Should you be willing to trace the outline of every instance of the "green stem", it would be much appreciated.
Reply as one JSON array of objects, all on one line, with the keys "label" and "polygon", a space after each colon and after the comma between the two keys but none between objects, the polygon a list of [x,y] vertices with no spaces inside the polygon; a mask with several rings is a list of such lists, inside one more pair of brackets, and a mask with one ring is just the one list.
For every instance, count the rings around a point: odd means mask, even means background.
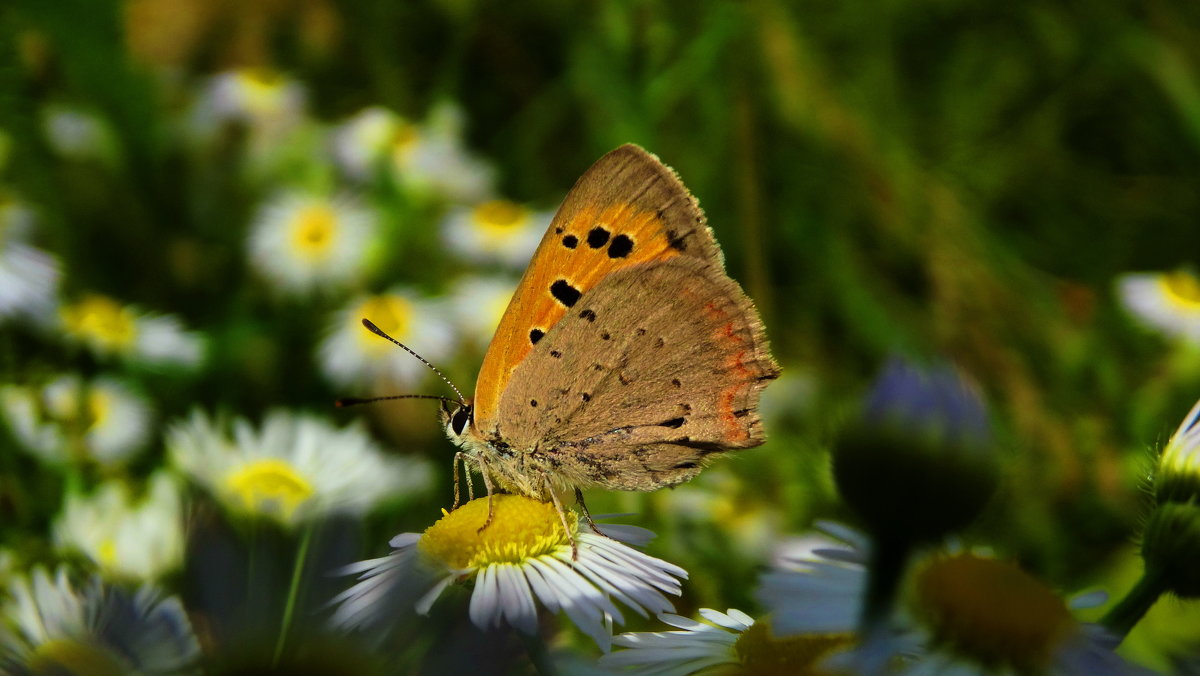
[{"label": "green stem", "polygon": [[1105,614],[1099,623],[1122,641],[1126,636],[1164,592],[1163,576],[1157,568],[1147,568],[1140,579],[1126,595]]},{"label": "green stem", "polygon": [[528,635],[518,630],[514,631],[521,639],[536,673],[540,676],[556,676],[557,671],[550,657],[544,642],[539,635]]},{"label": "green stem", "polygon": [[276,644],[272,662],[273,667],[278,665],[290,627],[298,593],[299,584],[303,571],[308,549],[313,531],[313,526],[309,525],[304,530],[295,561],[280,631]]}]

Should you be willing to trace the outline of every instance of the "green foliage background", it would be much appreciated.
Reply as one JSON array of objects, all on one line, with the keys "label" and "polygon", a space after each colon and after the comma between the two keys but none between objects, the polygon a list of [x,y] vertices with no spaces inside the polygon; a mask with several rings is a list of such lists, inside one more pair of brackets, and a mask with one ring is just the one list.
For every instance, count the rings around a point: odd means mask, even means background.
[{"label": "green foliage background", "polygon": [[[197,406],[255,417],[274,405],[325,411],[337,395],[309,365],[329,304],[281,304],[245,269],[243,236],[254,207],[270,187],[232,169],[228,156],[191,157],[168,139],[186,103],[160,82],[163,74],[191,85],[228,66],[279,68],[309,86],[312,115],[333,122],[375,103],[417,120],[438,100],[454,100],[465,110],[470,145],[497,165],[504,194],[551,208],[590,162],[622,142],[640,143],[676,169],[705,208],[733,274],[759,305],[780,362],[809,385],[774,422],[767,445],[727,461],[711,484],[740,509],[795,534],[819,517],[850,519],[829,482],[827,447],[879,365],[892,353],[951,358],[979,381],[991,403],[1007,470],[1001,493],[966,540],[990,545],[1067,592],[1101,584],[1119,596],[1138,572],[1135,540],[1153,455],[1200,393],[1197,354],[1135,327],[1115,304],[1112,281],[1121,272],[1195,266],[1200,252],[1200,4],[1181,2],[1064,3],[688,1],[542,2],[270,0],[262,2],[15,0],[0,8],[0,126],[14,139],[3,180],[39,207],[46,247],[62,257],[66,295],[94,290],[180,317],[215,343],[209,365],[196,376],[134,372],[167,421]],[[632,511],[661,537],[651,551],[691,571],[681,612],[700,606],[754,608],[750,594],[763,561],[738,549],[722,523],[677,523],[652,496],[589,494],[593,511]],[[390,533],[424,528],[449,500],[450,449],[427,410],[416,405],[336,413],[338,421],[366,415],[392,445],[439,460],[444,488],[433,502],[366,522],[357,556],[378,555]],[[42,538],[61,498],[61,481],[5,447],[0,493],[1,541],[37,560],[51,557]],[[457,269],[420,207],[394,200],[393,237],[379,286],[400,280],[440,294]],[[43,106],[55,102],[88,107],[110,121],[119,136],[119,160],[110,167],[62,162],[47,149],[38,122]],[[57,370],[97,371],[96,362],[22,329],[4,327],[0,372],[14,383]],[[1125,650],[1158,667],[1170,648],[1135,635]],[[444,367],[458,383],[472,384],[479,355],[465,355]],[[327,181],[301,157],[285,165],[290,182]],[[143,472],[162,462],[161,446],[134,468]],[[1155,613],[1186,612],[1174,601]]]}]

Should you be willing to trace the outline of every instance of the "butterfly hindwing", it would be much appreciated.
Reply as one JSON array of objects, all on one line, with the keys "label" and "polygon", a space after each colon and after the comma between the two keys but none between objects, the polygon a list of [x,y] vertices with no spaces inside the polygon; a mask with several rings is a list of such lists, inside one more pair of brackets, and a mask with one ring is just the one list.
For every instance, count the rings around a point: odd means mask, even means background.
[{"label": "butterfly hindwing", "polygon": [[500,397],[510,383],[515,370],[566,313],[578,310],[581,299],[607,277],[623,269],[648,262],[684,258],[696,261],[699,268],[723,274],[721,254],[698,206],[673,171],[638,146],[625,145],[603,156],[581,177],[565,199],[538,248],[503,317],[483,361],[475,391],[474,412],[475,426],[483,436],[492,436],[497,428]]},{"label": "butterfly hindwing", "polygon": [[518,367],[500,402],[497,436],[515,449],[527,449],[569,484],[645,491],[683,481],[698,473],[707,457],[716,452],[759,445],[764,439],[756,409],[760,392],[778,373],[755,308],[739,287],[720,270],[693,258],[678,257],[663,261],[648,261],[610,274],[582,296]]}]

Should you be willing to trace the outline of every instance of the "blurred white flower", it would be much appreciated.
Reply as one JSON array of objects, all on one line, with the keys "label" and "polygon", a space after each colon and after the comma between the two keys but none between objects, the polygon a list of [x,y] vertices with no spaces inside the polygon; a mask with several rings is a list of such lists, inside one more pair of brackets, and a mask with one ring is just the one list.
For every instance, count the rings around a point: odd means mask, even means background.
[{"label": "blurred white flower", "polygon": [[376,231],[375,215],[348,197],[333,199],[296,192],[285,192],[268,201],[259,211],[249,237],[248,245],[251,263],[263,277],[283,291],[304,295],[324,286],[342,287],[365,275],[364,263]]},{"label": "blurred white flower", "polygon": [[282,74],[264,69],[245,68],[217,74],[207,81],[197,100],[192,113],[191,130],[201,140],[209,140],[225,126],[232,123],[243,125],[249,130],[251,147],[262,149],[279,141],[304,119],[307,94],[302,84]]},{"label": "blurred white flower", "polygon": [[364,109],[334,128],[331,134],[331,149],[336,163],[348,177],[358,181],[366,180],[374,171],[400,136],[411,132],[406,129],[411,125],[391,110],[378,106],[373,106]]},{"label": "blurred white flower", "polygon": [[118,160],[119,148],[116,135],[107,121],[96,114],[85,110],[58,105],[50,105],[43,111],[42,124],[47,143],[53,151],[62,157],[75,160],[98,160],[108,164]]},{"label": "blurred white flower", "polygon": [[460,279],[453,284],[448,294],[448,301],[459,333],[467,341],[482,349],[489,344],[517,286],[517,280],[503,277],[486,277],[473,276]]},{"label": "blurred white flower", "polygon": [[231,433],[224,422],[212,420],[197,410],[186,420],[172,425],[167,434],[167,446],[175,464],[233,512],[270,518],[286,525],[294,525],[333,513],[364,514],[391,497],[423,492],[429,489],[431,471],[426,460],[387,456],[358,423],[341,429],[316,416],[276,410],[268,412],[258,430],[243,419],[233,421]]},{"label": "blurred white flower", "polygon": [[53,312],[60,276],[59,264],[53,256],[29,244],[33,226],[33,213],[27,206],[0,193],[0,320],[16,316],[27,317],[38,323],[46,323]]},{"label": "blurred white flower", "polygon": [[41,568],[9,585],[9,599],[2,614],[11,620],[11,628],[0,627],[0,672],[18,674],[139,674],[150,676],[191,673],[200,656],[199,645],[183,607],[175,597],[165,598],[147,585],[133,593],[95,580],[82,592],[74,588],[61,567],[53,579]]},{"label": "blurred white flower", "polygon": [[854,634],[805,634],[788,637],[774,637],[768,617],[757,621],[738,609],[729,609],[725,613],[702,607],[699,611],[705,622],[670,614],[660,614],[659,619],[677,630],[661,632],[629,632],[613,637],[614,646],[625,648],[600,657],[600,665],[616,673],[643,676],[687,676],[693,674],[763,676],[780,674],[834,675],[842,672],[822,663],[830,657],[854,644]]},{"label": "blurred white flower", "polygon": [[146,401],[116,379],[103,376],[85,384],[77,375],[64,375],[41,387],[11,385],[0,388],[0,404],[10,429],[23,447],[45,462],[58,465],[86,458],[105,465],[122,463],[145,446],[150,432],[152,413]]},{"label": "blurred white flower", "polygon": [[492,194],[495,170],[491,165],[465,148],[462,137],[462,116],[457,107],[450,104],[444,104],[434,108],[423,126],[401,124],[393,136],[390,155],[393,172],[403,186],[419,194],[429,194],[452,202],[469,204],[486,200]]},{"label": "blurred white flower", "polygon": [[442,304],[424,299],[405,289],[397,287],[382,294],[357,298],[336,314],[326,337],[319,346],[319,362],[322,371],[331,382],[343,386],[359,384],[389,386],[414,382],[430,373],[427,367],[410,354],[366,329],[361,320],[368,319],[384,332],[413,349],[434,364],[448,357],[453,347],[453,331]]},{"label": "blurred white flower", "polygon": [[[907,605],[895,620],[893,633],[875,638],[834,660],[852,673],[876,673],[886,664],[890,674],[931,674],[1040,673],[1049,674],[1127,674],[1131,669],[1112,650],[1116,643],[1100,627],[1079,622],[1071,612],[1103,601],[1103,595],[1088,594],[1069,604],[1056,593],[1011,563],[986,556],[964,552],[927,556],[911,574]],[[851,634],[857,627],[866,597],[871,543],[865,536],[837,524],[821,523],[819,540],[804,540],[776,570],[765,575],[756,597],[771,614],[773,633],[783,637],[801,634]]]},{"label": "blurred white flower", "polygon": [[[473,580],[469,616],[476,626],[486,631],[507,624],[529,635],[537,632],[539,604],[554,614],[560,610],[601,647],[608,649],[611,623],[625,623],[614,598],[644,617],[674,609],[665,594],[679,595],[686,570],[647,555],[614,538],[642,544],[653,536],[648,530],[627,526],[604,526],[607,536],[579,526],[572,513],[567,520],[572,536],[567,536],[555,505],[517,495],[497,494],[474,500],[447,514],[423,533],[403,533],[389,542],[395,551],[383,558],[358,562],[344,568],[342,573],[359,575],[359,582],[335,598],[334,624],[346,628],[370,627],[412,610],[424,615],[451,582]],[[577,546],[577,557],[573,558],[571,538]]]},{"label": "blurred white flower", "polygon": [[136,499],[126,485],[113,481],[106,482],[90,496],[74,494],[68,495],[65,506],[54,527],[54,538],[60,548],[81,551],[104,571],[114,576],[150,582],[177,569],[183,561],[185,539],[184,535],[182,501],[178,484],[166,471],[159,471],[150,478],[145,494]]},{"label": "blurred white flower", "polygon": [[462,207],[451,210],[442,226],[442,237],[445,244],[452,253],[472,262],[483,263],[497,262],[518,269],[526,268],[553,216],[552,212],[536,212],[522,205],[505,200],[490,200],[470,208]]},{"label": "blurred white flower", "polygon": [[1165,273],[1134,273],[1123,275],[1117,279],[1117,293],[1124,308],[1141,323],[1170,337],[1184,340],[1194,344],[1200,344],[1200,278],[1186,269]]},{"label": "blurred white flower", "polygon": [[102,356],[115,356],[135,362],[158,365],[172,365],[194,368],[201,364],[204,354],[204,340],[196,333],[185,330],[180,320],[174,316],[145,313],[134,306],[122,305],[110,297],[94,293],[83,296],[78,302],[63,304],[58,311],[64,334],[67,338],[84,345],[95,354]]}]

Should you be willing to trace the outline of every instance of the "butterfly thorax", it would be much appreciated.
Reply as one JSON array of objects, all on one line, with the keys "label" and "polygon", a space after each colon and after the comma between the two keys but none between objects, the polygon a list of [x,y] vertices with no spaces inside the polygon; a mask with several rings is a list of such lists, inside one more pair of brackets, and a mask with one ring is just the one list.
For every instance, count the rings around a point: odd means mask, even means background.
[{"label": "butterfly thorax", "polygon": [[505,491],[544,500],[549,499],[550,486],[560,492],[570,484],[561,477],[547,461],[532,449],[515,449],[503,441],[496,439],[489,440],[481,435],[472,425],[460,434],[455,434],[451,428],[447,430],[449,438],[477,463],[479,470]]},{"label": "butterfly thorax", "polygon": [[465,454],[475,462],[479,471],[485,475],[485,481],[493,481],[506,491],[540,499],[549,499],[549,487],[560,491],[573,485],[555,471],[555,467],[533,449],[517,449],[494,434],[489,438],[477,428],[473,419],[471,402],[466,402],[453,409],[443,407],[442,414],[444,428],[449,439],[462,449]]}]

